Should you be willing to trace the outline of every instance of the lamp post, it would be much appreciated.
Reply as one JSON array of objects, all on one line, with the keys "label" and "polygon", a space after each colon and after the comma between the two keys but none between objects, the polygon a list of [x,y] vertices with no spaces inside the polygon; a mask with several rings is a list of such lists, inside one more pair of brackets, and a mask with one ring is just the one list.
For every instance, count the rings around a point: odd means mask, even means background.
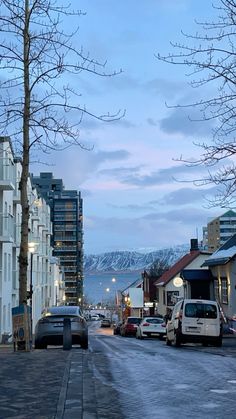
[{"label": "lamp post", "polygon": [[29,293],[30,301],[31,312],[30,316],[31,332],[31,338],[32,340],[33,332],[33,316],[32,309],[33,303],[32,305],[33,299],[33,255],[35,252],[36,247],[36,243],[32,242],[31,242],[29,243],[28,244],[28,249],[30,253],[30,289]]}]

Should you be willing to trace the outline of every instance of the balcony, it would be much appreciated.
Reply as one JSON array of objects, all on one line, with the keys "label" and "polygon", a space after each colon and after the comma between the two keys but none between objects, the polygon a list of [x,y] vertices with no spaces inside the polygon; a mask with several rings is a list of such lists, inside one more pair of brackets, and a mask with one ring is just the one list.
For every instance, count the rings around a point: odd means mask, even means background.
[{"label": "balcony", "polygon": [[15,189],[14,182],[14,168],[13,164],[11,160],[7,158],[1,158],[0,161],[0,190],[4,190],[8,191],[13,190]]},{"label": "balcony", "polygon": [[76,293],[77,292],[77,288],[75,287],[65,287],[65,293]]},{"label": "balcony", "polygon": [[77,247],[76,245],[72,245],[64,246],[55,245],[54,250],[54,252],[75,252],[77,251]]},{"label": "balcony", "polygon": [[14,229],[13,216],[9,215],[11,214],[6,214],[0,213],[0,242],[9,243],[13,243],[14,239]]},{"label": "balcony", "polygon": [[63,270],[65,273],[68,272],[76,272],[77,270],[77,266],[63,266]]}]

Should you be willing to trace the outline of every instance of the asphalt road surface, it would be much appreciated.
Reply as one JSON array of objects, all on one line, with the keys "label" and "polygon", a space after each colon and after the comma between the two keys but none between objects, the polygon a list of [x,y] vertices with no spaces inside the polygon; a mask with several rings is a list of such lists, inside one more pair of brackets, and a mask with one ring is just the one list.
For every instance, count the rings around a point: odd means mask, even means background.
[{"label": "asphalt road surface", "polygon": [[126,338],[119,336],[114,336],[111,329],[101,329],[98,322],[92,322],[89,329],[89,348],[88,355],[89,359],[88,366],[93,373],[93,378],[96,389],[97,418],[118,419],[185,419],[190,418],[223,419],[227,417],[236,417],[235,408],[236,386],[236,354],[233,341],[225,340],[222,348],[216,348],[210,347],[204,348],[200,345],[184,345],[180,348],[168,347],[165,342],[158,339],[146,339],[141,341],[134,338]]}]

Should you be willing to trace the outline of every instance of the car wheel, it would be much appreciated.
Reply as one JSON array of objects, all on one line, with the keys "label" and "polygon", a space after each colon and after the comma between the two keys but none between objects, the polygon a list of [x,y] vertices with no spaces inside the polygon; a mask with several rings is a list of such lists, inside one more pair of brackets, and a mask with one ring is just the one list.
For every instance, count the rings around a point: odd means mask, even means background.
[{"label": "car wheel", "polygon": [[222,345],[222,337],[221,335],[215,343],[216,348],[217,347],[221,347]]},{"label": "car wheel", "polygon": [[84,349],[88,349],[88,338],[89,337],[85,338],[81,341],[81,348]]},{"label": "car wheel", "polygon": [[178,332],[175,332],[174,336],[173,345],[176,347],[180,347],[181,343],[181,340],[178,334]]},{"label": "car wheel", "polygon": [[34,348],[37,349],[47,349],[47,344],[37,340],[35,342]]}]

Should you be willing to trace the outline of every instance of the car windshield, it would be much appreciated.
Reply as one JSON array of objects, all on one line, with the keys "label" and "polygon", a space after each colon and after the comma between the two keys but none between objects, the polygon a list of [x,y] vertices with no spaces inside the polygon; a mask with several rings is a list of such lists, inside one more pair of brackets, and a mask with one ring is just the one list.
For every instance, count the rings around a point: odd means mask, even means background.
[{"label": "car windshield", "polygon": [[127,321],[127,323],[134,324],[139,324],[141,319],[137,318],[128,318]]},{"label": "car windshield", "polygon": [[214,304],[194,303],[187,303],[185,306],[185,315],[186,317],[197,318],[205,318],[216,319],[217,317],[217,306]]},{"label": "car windshield", "polygon": [[80,314],[80,312],[78,309],[78,307],[68,306],[64,306],[66,307],[52,307],[45,312],[44,315],[45,316],[76,316]]}]

